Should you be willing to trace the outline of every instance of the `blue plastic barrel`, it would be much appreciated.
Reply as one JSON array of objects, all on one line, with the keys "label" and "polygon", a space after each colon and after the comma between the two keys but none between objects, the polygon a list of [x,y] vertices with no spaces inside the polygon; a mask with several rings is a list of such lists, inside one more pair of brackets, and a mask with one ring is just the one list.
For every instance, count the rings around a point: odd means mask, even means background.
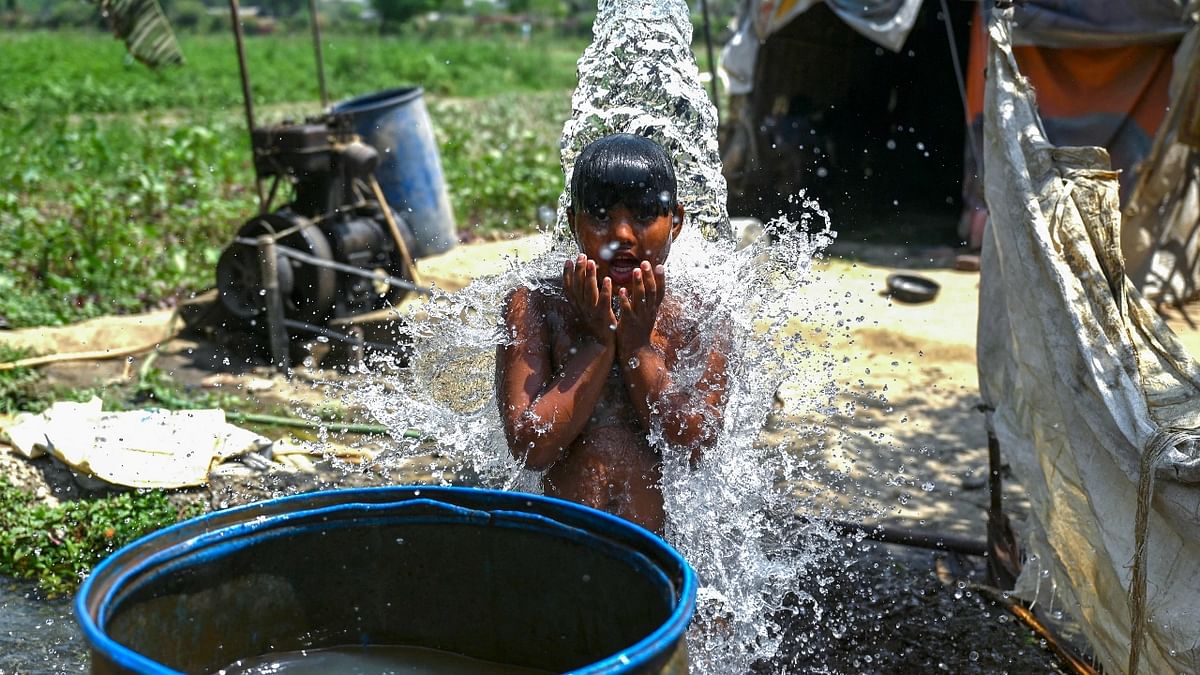
[{"label": "blue plastic barrel", "polygon": [[359,645],[402,645],[440,650],[492,662],[559,673],[687,673],[687,659],[683,636],[695,606],[696,582],[690,566],[661,539],[634,524],[580,505],[537,495],[466,488],[405,486],[326,491],[282,498],[209,514],[148,535],[116,552],[93,570],[76,597],[76,614],[92,653],[92,673],[213,673],[234,662],[273,653]]},{"label": "blue plastic barrel", "polygon": [[454,219],[438,151],[421,87],[409,87],[388,90],[347,100],[333,105],[333,112],[350,116],[355,132],[380,153],[380,161],[376,174],[385,196],[392,208],[400,214],[413,232],[416,243],[412,256],[419,258],[449,250],[456,242]]}]

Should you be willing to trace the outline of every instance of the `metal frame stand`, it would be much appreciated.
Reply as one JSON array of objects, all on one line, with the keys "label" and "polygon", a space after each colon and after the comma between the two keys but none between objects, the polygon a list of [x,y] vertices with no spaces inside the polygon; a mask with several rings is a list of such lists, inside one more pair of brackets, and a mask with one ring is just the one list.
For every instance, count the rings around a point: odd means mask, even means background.
[{"label": "metal frame stand", "polygon": [[272,363],[276,369],[285,372],[290,371],[289,338],[287,330],[282,298],[279,286],[275,236],[263,235],[256,240],[259,251],[263,286],[266,293],[266,317]]}]

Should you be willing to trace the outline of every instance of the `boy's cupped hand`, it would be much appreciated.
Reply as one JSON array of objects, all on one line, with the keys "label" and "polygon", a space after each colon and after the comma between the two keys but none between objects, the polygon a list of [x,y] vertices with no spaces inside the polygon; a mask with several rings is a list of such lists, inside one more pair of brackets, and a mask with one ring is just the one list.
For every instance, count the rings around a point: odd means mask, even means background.
[{"label": "boy's cupped hand", "polygon": [[621,288],[618,300],[620,311],[620,318],[617,327],[617,347],[622,354],[631,354],[644,347],[649,346],[657,315],[665,295],[665,270],[663,265],[652,267],[650,262],[642,261],[639,268],[634,270],[633,279],[628,289]]},{"label": "boy's cupped hand", "polygon": [[583,329],[603,346],[610,347],[615,345],[618,322],[613,310],[612,297],[612,280],[607,277],[598,281],[596,264],[584,254],[579,254],[576,258],[567,260],[564,265],[563,278],[563,289],[568,302],[574,309]]}]

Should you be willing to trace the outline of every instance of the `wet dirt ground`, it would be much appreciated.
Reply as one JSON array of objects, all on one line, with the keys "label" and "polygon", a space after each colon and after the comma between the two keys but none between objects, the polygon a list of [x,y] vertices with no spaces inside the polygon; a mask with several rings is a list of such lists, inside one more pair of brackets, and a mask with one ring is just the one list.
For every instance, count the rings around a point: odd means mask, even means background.
[{"label": "wet dirt ground", "polygon": [[[815,373],[813,382],[788,382],[779,392],[778,410],[764,431],[764,442],[791,444],[829,470],[810,483],[792,486],[797,495],[840,508],[859,508],[869,503],[879,522],[983,540],[987,501],[987,441],[979,402],[974,348],[978,273],[952,271],[952,250],[859,245],[830,250],[805,296],[824,300],[816,310],[800,296],[795,331],[803,333],[826,366]],[[1063,672],[1041,642],[992,600],[957,584],[983,583],[983,559],[907,547],[863,544],[854,563],[865,581],[843,588],[834,583],[822,600],[847,621],[816,631],[822,638],[810,639],[818,619],[802,610],[789,620],[787,651],[778,661],[760,664],[759,672],[906,673],[910,672],[999,673]],[[163,345],[156,365],[184,385],[254,398],[264,410],[322,404],[326,396],[303,375],[289,380],[197,339],[174,339]],[[23,629],[0,623],[0,673],[71,671],[79,666],[82,649],[66,608],[27,598],[29,587],[4,581],[0,615],[28,617]],[[3,341],[32,344],[41,351],[74,351],[153,341],[161,334],[170,313],[101,320],[94,331],[0,332]],[[442,287],[453,289],[542,248],[535,239],[460,247],[441,260],[422,261],[422,270]],[[79,387],[133,378],[145,355],[132,358],[53,365],[45,369],[48,384]],[[68,474],[46,463],[33,467],[0,446],[0,472],[58,499],[79,497]],[[888,273],[913,268],[942,285],[936,300],[908,306],[883,295]],[[835,413],[815,416],[808,408],[815,385],[836,382]],[[1005,474],[1004,511],[1018,523],[1026,511],[1019,483]],[[1200,333],[1181,315],[1172,323],[1194,353],[1200,353]],[[52,619],[43,647],[21,632]],[[25,641],[27,660],[16,663],[6,647],[13,640]],[[797,425],[809,431],[802,437],[786,437]],[[317,487],[317,481],[287,489]],[[1059,629],[1073,635],[1069,622]],[[838,486],[826,479],[838,474]]]},{"label": "wet dirt ground", "polygon": [[855,584],[834,583],[816,596],[825,614],[817,615],[811,604],[793,602],[796,612],[782,623],[786,626],[782,655],[756,668],[756,673],[813,672],[877,674],[925,672],[967,674],[998,673],[1069,673],[1038,636],[1024,626],[997,600],[975,587],[983,578],[983,564],[976,558],[864,541],[853,550],[857,576]]}]

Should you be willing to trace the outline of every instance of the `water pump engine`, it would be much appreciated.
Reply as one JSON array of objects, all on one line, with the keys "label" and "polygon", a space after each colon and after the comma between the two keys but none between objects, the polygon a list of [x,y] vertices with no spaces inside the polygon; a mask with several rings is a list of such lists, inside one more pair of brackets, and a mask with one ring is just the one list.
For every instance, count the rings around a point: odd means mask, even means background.
[{"label": "water pump engine", "polygon": [[[330,114],[295,123],[254,128],[251,134],[255,169],[259,179],[273,179],[260,213],[245,223],[217,262],[217,282],[223,307],[250,327],[265,327],[270,283],[263,273],[273,267],[289,331],[319,332],[330,320],[370,312],[397,302],[411,289],[412,272],[406,252],[412,249],[412,236],[402,218],[376,197],[374,172],[379,159],[378,150],[358,140],[345,116]],[[290,185],[291,200],[274,210],[270,206],[281,183]],[[264,250],[274,250],[274,265],[264,265]],[[274,239],[274,246],[264,249],[260,244],[264,235]]]}]

